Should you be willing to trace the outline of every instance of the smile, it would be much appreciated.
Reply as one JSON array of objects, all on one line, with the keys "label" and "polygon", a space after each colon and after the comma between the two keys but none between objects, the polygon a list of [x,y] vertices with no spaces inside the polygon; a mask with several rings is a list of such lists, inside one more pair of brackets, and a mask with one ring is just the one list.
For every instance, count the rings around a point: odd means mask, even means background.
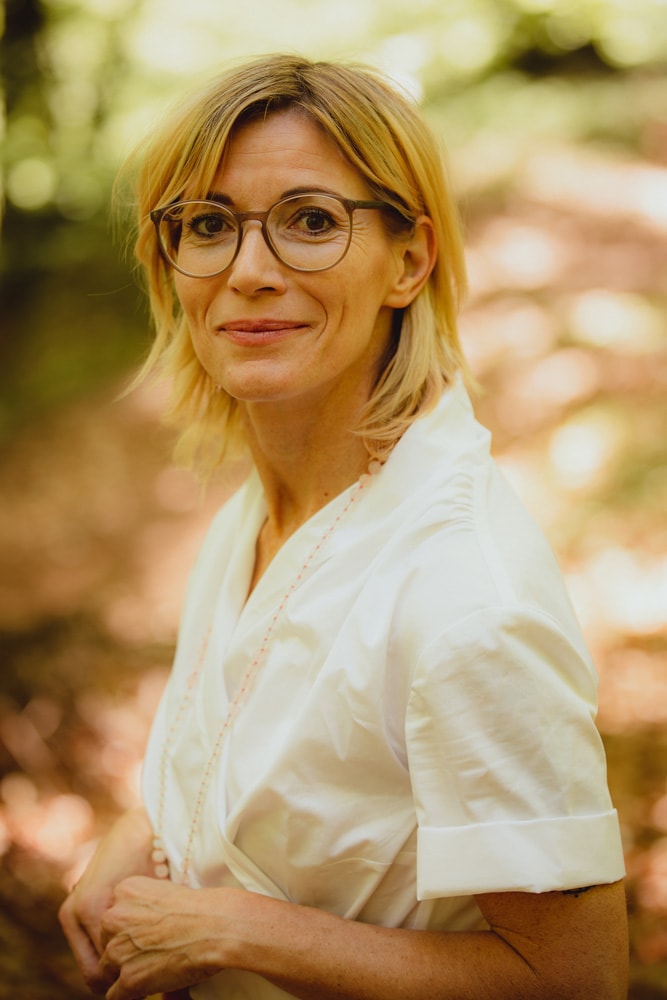
[{"label": "smile", "polygon": [[224,323],[218,328],[218,332],[222,334],[235,343],[242,344],[262,345],[280,340],[296,332],[307,329],[307,324],[294,320],[279,320],[259,319],[257,320],[234,320]]}]

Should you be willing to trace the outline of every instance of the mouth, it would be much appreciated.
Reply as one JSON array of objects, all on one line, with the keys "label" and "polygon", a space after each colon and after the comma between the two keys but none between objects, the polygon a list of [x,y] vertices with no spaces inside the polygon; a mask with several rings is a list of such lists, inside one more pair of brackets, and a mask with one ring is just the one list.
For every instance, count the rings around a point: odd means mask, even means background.
[{"label": "mouth", "polygon": [[294,329],[306,325],[300,322],[291,320],[281,320],[259,319],[257,320],[232,320],[221,325],[220,329],[224,332],[233,332],[254,333],[277,332],[288,329]]},{"label": "mouth", "polygon": [[288,320],[256,319],[257,320],[239,319],[226,322],[218,326],[218,332],[226,336],[234,342],[245,344],[251,343],[256,344],[263,344],[275,341],[295,332],[306,329],[308,325],[300,321]]}]

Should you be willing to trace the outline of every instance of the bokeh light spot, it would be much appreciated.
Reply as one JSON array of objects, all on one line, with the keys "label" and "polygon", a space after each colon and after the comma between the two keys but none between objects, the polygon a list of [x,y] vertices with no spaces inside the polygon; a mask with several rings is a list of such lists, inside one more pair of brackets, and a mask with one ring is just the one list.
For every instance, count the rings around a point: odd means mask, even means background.
[{"label": "bokeh light spot", "polygon": [[604,290],[593,290],[576,297],[569,313],[569,323],[576,338],[581,342],[598,347],[609,347],[627,354],[637,354],[658,349],[664,341],[664,320],[659,310],[640,295],[633,293],[621,293]]},{"label": "bokeh light spot", "polygon": [[25,210],[34,210],[41,209],[50,202],[54,195],[57,183],[56,171],[51,163],[43,159],[35,157],[29,157],[18,162],[10,170],[7,179],[7,194],[12,203],[18,208]]},{"label": "bokeh light spot", "polygon": [[609,413],[582,411],[555,429],[551,436],[549,446],[549,457],[552,467],[561,483],[567,489],[578,490],[584,488],[591,488],[599,483],[619,448],[624,436],[617,420]]}]

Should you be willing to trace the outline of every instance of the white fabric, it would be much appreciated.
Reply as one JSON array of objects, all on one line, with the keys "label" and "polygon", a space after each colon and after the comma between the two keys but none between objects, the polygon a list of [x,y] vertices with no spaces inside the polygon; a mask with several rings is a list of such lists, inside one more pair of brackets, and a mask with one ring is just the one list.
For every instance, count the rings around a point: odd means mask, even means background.
[{"label": "white fabric", "polygon": [[[197,885],[232,885],[384,925],[458,930],[484,926],[472,894],[508,890],[542,891],[615,881],[625,873],[617,819],[607,792],[604,753],[594,724],[596,677],[548,545],[489,458],[489,434],[475,421],[466,392],[458,385],[405,434],[382,471],[371,479],[306,569],[274,629],[269,648],[248,699],[224,742],[195,843],[193,877]],[[174,738],[168,780],[165,839],[171,863],[180,864],[203,771],[230,699],[304,560],[349,500],[350,489],[313,517],[281,549],[246,603],[256,538],[266,512],[261,485],[255,473],[215,518],[191,578],[173,673],[153,727],[145,765],[144,792],[148,811],[155,819],[159,784],[159,755],[210,622],[213,626],[193,705]],[[192,991],[197,998],[272,1000],[286,995],[255,976],[230,970]]]}]

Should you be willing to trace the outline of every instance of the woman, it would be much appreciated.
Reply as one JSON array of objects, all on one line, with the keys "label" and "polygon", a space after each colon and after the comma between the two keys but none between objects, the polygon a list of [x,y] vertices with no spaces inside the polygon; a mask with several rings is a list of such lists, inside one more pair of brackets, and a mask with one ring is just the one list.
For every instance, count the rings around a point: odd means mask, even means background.
[{"label": "woman", "polygon": [[564,997],[611,1000],[626,996],[626,928],[618,822],[607,793],[604,757],[594,724],[595,676],[550,551],[490,460],[488,434],[475,422],[460,376],[466,371],[456,331],[456,308],[465,280],[456,215],[433,141],[415,108],[371,71],[274,56],[221,77],[167,122],[145,151],[138,184],[140,227],[136,251],[147,273],[158,335],[146,369],[161,365],[173,379],[171,418],[181,427],[181,451],[209,472],[228,450],[248,449],[254,470],[210,528],[190,583],[173,673],[149,738],[144,779],[145,807],[120,819],[61,911],[62,924],[89,985],[116,1000],[191,987],[192,998],[392,998],[466,1000]]}]

